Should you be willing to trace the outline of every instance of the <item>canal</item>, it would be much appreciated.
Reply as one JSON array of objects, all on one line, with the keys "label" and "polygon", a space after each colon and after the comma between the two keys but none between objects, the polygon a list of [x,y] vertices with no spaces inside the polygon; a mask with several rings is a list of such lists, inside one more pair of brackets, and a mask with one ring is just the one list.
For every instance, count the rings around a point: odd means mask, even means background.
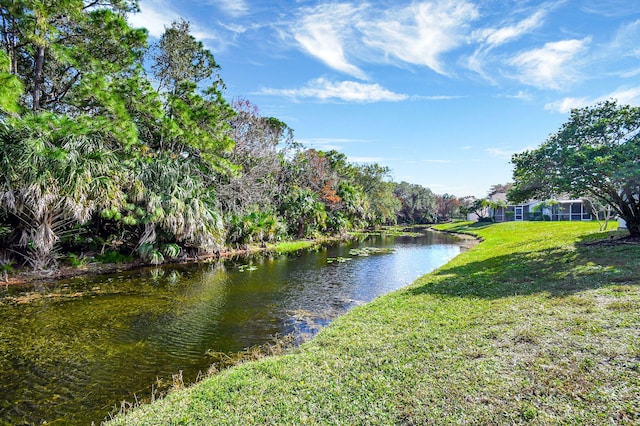
[{"label": "canal", "polygon": [[277,336],[292,336],[297,341],[310,336],[353,307],[400,288],[449,261],[461,251],[461,240],[452,235],[429,232],[419,236],[371,236],[366,239],[288,255],[261,256],[210,263],[175,265],[107,275],[83,277],[40,285],[36,288],[0,291],[0,421],[4,424],[97,424],[120,408],[124,401],[148,400],[153,393],[170,386],[178,373],[185,384],[191,383],[212,364],[211,353],[234,353],[256,345],[263,345]]}]

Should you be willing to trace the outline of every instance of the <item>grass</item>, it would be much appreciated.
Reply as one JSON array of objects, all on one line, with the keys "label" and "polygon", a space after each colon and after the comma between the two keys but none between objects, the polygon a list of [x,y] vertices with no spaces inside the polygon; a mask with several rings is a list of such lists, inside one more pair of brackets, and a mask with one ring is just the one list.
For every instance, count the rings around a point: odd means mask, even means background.
[{"label": "grass", "polygon": [[269,245],[269,250],[281,254],[289,253],[311,248],[318,245],[320,242],[313,240],[299,240],[295,241],[290,241],[280,242],[276,244]]},{"label": "grass", "polygon": [[520,222],[497,224],[458,223],[438,228],[444,230],[473,233],[481,237],[483,242],[405,289],[378,298],[333,322],[310,342],[288,354],[239,365],[187,389],[171,393],[164,400],[141,407],[112,423],[125,425],[286,424],[539,424],[640,424],[640,247],[631,245],[605,246],[581,244],[599,237],[597,223],[567,223]]}]

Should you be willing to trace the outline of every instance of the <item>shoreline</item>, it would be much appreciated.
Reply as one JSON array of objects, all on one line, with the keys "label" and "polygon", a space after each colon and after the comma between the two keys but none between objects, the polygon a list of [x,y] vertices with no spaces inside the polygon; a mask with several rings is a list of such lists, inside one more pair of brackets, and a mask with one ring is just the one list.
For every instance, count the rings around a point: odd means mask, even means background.
[{"label": "shoreline", "polygon": [[[622,337],[634,335],[634,308],[638,304],[637,275],[637,247],[624,244],[613,254],[602,245],[585,245],[612,235],[598,231],[590,223],[575,223],[558,226],[542,223],[514,223],[480,228],[469,224],[452,225],[445,230],[476,232],[492,244],[459,256],[435,272],[423,276],[404,289],[381,297],[344,315],[307,344],[288,355],[240,365],[146,406],[142,405],[112,420],[108,424],[162,424],[188,420],[226,424],[259,424],[261,418],[288,423],[356,423],[364,418],[381,423],[427,423],[437,415],[462,424],[479,420],[491,424],[509,419],[550,421],[579,419],[586,423],[597,422],[604,415],[626,421],[637,419],[637,385],[625,373],[626,365],[614,360],[628,360],[631,369],[635,369],[633,341]],[[488,380],[487,371],[496,371],[503,380]],[[548,353],[557,354],[557,360],[549,361]],[[620,392],[603,392],[614,387]],[[486,404],[475,403],[480,397]]]},{"label": "shoreline", "polygon": [[[132,262],[120,263],[91,263],[81,266],[62,266],[55,270],[42,272],[26,271],[19,271],[11,274],[5,279],[0,279],[0,287],[5,289],[27,287],[40,284],[51,283],[87,275],[101,275],[169,265],[192,264],[214,260],[225,260],[237,257],[246,257],[257,254],[276,253],[286,253],[288,250],[278,251],[278,243],[265,247],[251,247],[244,249],[229,249],[215,254],[211,254],[195,257],[187,257],[155,265],[149,264],[137,259]],[[328,237],[314,240],[299,240],[294,242],[305,243],[302,247],[290,251],[294,251],[320,244],[341,241],[345,241],[349,239]],[[290,244],[293,242],[286,242],[283,244]]]},{"label": "shoreline", "polygon": [[[186,257],[170,261],[157,265],[153,265],[137,259],[131,262],[121,263],[101,263],[93,262],[80,266],[60,266],[55,270],[38,272],[17,268],[16,272],[10,274],[6,277],[0,277],[0,289],[21,288],[48,283],[52,283],[64,280],[87,275],[101,275],[161,266],[171,265],[192,264],[214,260],[225,260],[237,257],[247,257],[253,255],[271,253],[283,254],[309,248],[323,244],[348,241],[363,233],[369,233],[369,231],[356,231],[347,235],[337,236],[325,236],[310,240],[303,240],[285,241],[264,246],[253,245],[243,249],[227,248],[221,252],[192,257]],[[442,224],[434,224],[423,227],[428,231],[440,233],[454,234],[465,242],[460,246],[465,249],[470,248],[483,240],[472,234],[435,229],[434,226]],[[397,227],[404,229],[421,225],[394,225],[386,233],[397,233]],[[385,229],[373,232],[385,232]]]}]

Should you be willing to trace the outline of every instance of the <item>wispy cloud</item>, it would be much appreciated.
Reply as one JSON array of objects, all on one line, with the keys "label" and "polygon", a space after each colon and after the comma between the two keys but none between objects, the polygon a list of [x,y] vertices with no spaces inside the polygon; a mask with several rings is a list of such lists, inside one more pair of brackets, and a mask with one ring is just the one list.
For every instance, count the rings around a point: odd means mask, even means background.
[{"label": "wispy cloud", "polygon": [[491,47],[495,47],[519,38],[524,35],[541,26],[547,13],[545,9],[535,11],[531,16],[530,16],[514,24],[508,25],[498,28],[487,28],[479,30],[474,33],[474,36]]},{"label": "wispy cloud", "polygon": [[523,52],[512,59],[509,64],[517,68],[519,73],[516,77],[521,83],[544,89],[560,90],[577,81],[579,77],[576,64],[578,55],[584,52],[592,39],[588,37],[580,40],[576,39],[545,43],[544,47]]},{"label": "wispy cloud", "polygon": [[514,152],[515,151],[500,149],[502,148],[487,148],[485,151],[494,157],[506,159],[510,159]]},{"label": "wispy cloud", "polygon": [[247,14],[249,10],[249,6],[245,0],[210,0],[209,2],[219,7],[223,11],[232,16],[236,17],[241,16]]},{"label": "wispy cloud", "polygon": [[432,1],[415,2],[408,6],[381,8],[368,3],[362,3],[356,6],[350,3],[324,3],[314,7],[301,9],[299,19],[295,22],[290,23],[290,32],[300,48],[307,53],[317,58],[333,69],[363,80],[367,80],[367,74],[354,63],[358,60],[374,63],[395,62],[399,64],[408,64],[425,66],[440,74],[448,74],[441,56],[463,44],[470,30],[469,24],[480,15],[474,3],[463,0],[436,0]]},{"label": "wispy cloud", "polygon": [[636,14],[640,13],[640,3],[627,0],[583,0],[583,1],[580,7],[585,12],[607,17],[611,18],[632,16]]},{"label": "wispy cloud", "polygon": [[329,67],[360,79],[366,79],[365,73],[356,66],[350,63],[346,56],[344,45],[351,39],[353,23],[357,22],[360,9],[348,4],[324,4],[314,8],[302,10],[303,16],[300,22],[296,22],[293,32],[293,36],[303,50],[322,61]]},{"label": "wispy cloud", "polygon": [[161,0],[142,0],[139,2],[140,12],[129,16],[127,21],[134,27],[142,27],[146,28],[152,37],[159,38],[164,32],[165,28],[170,26],[172,22],[180,17],[179,13],[172,9],[168,2]]},{"label": "wispy cloud", "polygon": [[352,81],[333,82],[323,78],[319,78],[311,81],[301,88],[293,89],[278,89],[266,88],[261,90],[258,94],[282,96],[294,98],[314,98],[325,101],[334,100],[349,102],[363,103],[384,102],[394,102],[406,100],[410,98],[408,95],[404,94],[395,93],[384,88],[378,84],[368,84]]},{"label": "wispy cloud", "polygon": [[385,57],[395,58],[406,63],[425,66],[440,74],[448,74],[445,66],[441,59],[441,55],[456,48],[463,43],[471,21],[478,19],[479,13],[474,4],[466,1],[440,0],[442,1],[415,3],[407,7],[397,8],[388,10],[380,19],[371,21],[361,24],[361,30],[364,36],[363,41],[366,45],[383,52]]},{"label": "wispy cloud", "polygon": [[452,161],[451,160],[433,159],[426,159],[428,160],[423,160],[424,163],[432,163],[439,164],[452,163]]},{"label": "wispy cloud", "polygon": [[[187,19],[190,23],[191,34],[197,39],[203,41],[206,47],[217,52],[223,49],[230,42],[230,38],[224,37],[219,33],[211,30],[211,25],[203,25],[196,20],[193,20],[172,7],[171,3],[165,0],[142,0],[139,2],[140,12],[129,16],[128,21],[134,27],[143,27],[147,29],[150,36],[157,39],[161,37],[166,28],[170,27],[173,22],[180,19]],[[231,31],[231,27],[226,29]]]},{"label": "wispy cloud", "polygon": [[503,55],[494,53],[494,50],[508,43],[513,42],[531,33],[544,24],[544,20],[553,6],[551,5],[544,5],[529,13],[530,15],[518,21],[511,17],[508,18],[499,25],[494,27],[483,28],[473,31],[471,38],[476,47],[472,55],[467,58],[466,63],[467,67],[491,83],[496,84],[496,73],[492,71],[490,72],[484,69],[503,64],[505,60]]},{"label": "wispy cloud", "polygon": [[620,27],[611,46],[619,55],[630,57],[640,57],[640,19]]},{"label": "wispy cloud", "polygon": [[546,110],[564,113],[568,113],[572,109],[577,108],[581,108],[611,99],[617,100],[621,104],[627,104],[635,106],[640,106],[640,87],[636,87],[632,88],[623,88],[596,98],[583,97],[575,98],[568,97],[555,102],[549,103],[544,106]]}]

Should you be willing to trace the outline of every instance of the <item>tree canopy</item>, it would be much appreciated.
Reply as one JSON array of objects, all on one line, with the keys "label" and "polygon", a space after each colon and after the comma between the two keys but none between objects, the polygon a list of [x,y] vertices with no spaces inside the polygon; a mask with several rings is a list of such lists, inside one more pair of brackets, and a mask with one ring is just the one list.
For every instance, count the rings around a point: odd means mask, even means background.
[{"label": "tree canopy", "polygon": [[398,222],[422,223],[450,217],[456,205],[452,196],[444,197],[439,214],[436,195],[423,186],[392,183],[389,169],[377,164],[355,165],[339,152],[308,149],[296,143],[292,128],[277,118],[263,115],[249,100],[240,99],[229,102],[224,96],[225,86],[213,54],[191,34],[190,24],[181,18],[167,27],[157,43],[147,46],[147,30],[129,27],[127,14],[138,9],[136,0],[69,0],[53,2],[15,0],[0,3],[0,250],[0,257],[42,269],[55,268],[70,253],[133,255],[153,264],[182,255],[213,254],[228,247],[270,242],[278,239],[312,237],[322,233],[342,234],[348,231]]},{"label": "tree canopy", "polygon": [[593,106],[572,110],[568,121],[555,133],[549,136],[539,148],[514,155],[512,159],[514,166],[514,186],[509,195],[510,200],[521,201],[531,198],[547,199],[562,194],[568,194],[573,197],[587,197],[609,206],[624,220],[631,235],[640,237],[640,107],[621,105],[614,101],[605,101]]}]

